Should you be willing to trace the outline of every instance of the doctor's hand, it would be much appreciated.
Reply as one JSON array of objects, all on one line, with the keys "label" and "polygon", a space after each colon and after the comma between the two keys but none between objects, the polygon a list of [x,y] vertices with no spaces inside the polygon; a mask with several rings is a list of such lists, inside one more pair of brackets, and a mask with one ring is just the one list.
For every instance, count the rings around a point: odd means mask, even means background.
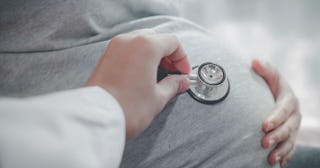
[{"label": "doctor's hand", "polygon": [[164,34],[157,34],[151,30],[147,29],[136,31],[130,33],[119,35],[111,39],[110,43],[91,76],[85,85],[90,86],[99,86],[103,88],[115,97],[120,104],[125,114],[126,124],[126,134],[127,138],[132,138],[138,135],[149,126],[151,122],[158,113],[163,110],[168,101],[179,93],[186,91],[189,86],[187,78],[182,75],[175,75],[169,76],[158,82],[157,81],[157,73],[159,66],[167,70],[172,70],[179,71],[183,74],[187,74],[191,71],[191,67],[186,55],[178,40],[174,35]]},{"label": "doctor's hand", "polygon": [[269,160],[270,164],[281,163],[282,166],[287,163],[292,157],[294,153],[295,149],[295,142],[297,133],[300,125],[301,119],[301,115],[299,109],[299,104],[298,100],[294,94],[292,90],[288,84],[280,75],[275,68],[270,65],[266,63],[262,64],[257,60],[252,61],[252,67],[254,71],[262,77],[267,83],[271,91],[276,102],[276,104],[271,115],[267,117],[263,124],[263,129],[266,134],[262,140],[262,146],[265,148],[273,147],[276,144],[276,148],[271,152],[269,156]]}]

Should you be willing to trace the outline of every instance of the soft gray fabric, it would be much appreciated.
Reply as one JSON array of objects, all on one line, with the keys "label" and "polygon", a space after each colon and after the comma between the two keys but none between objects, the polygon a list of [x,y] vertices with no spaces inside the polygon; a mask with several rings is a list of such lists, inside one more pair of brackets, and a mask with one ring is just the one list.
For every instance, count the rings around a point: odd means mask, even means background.
[{"label": "soft gray fabric", "polygon": [[62,49],[82,45],[84,45],[99,41],[104,41],[113,36],[122,32],[135,28],[139,28],[139,25],[132,26],[123,26],[119,25],[142,17],[162,14],[173,15],[177,15],[177,10],[170,2],[164,3],[164,0],[94,0],[90,1],[86,0],[56,0],[52,1],[48,0],[0,0],[0,52],[24,52],[46,51]]},{"label": "soft gray fabric", "polygon": [[267,163],[268,150],[262,149],[260,143],[262,135],[261,126],[263,120],[273,107],[273,99],[265,83],[251,71],[249,66],[236,56],[229,53],[227,47],[221,47],[215,38],[197,26],[185,20],[161,15],[157,16],[152,15],[176,13],[173,7],[160,0],[128,1],[109,1],[111,0],[81,1],[72,0],[66,1],[42,1],[34,0],[28,1],[13,0],[9,1],[1,1],[0,39],[0,96],[6,96],[25,97],[73,88],[81,87],[88,77],[107,45],[108,39],[117,34],[141,28],[152,28],[161,33],[173,33],[178,37],[189,56],[192,64],[198,64],[208,60],[217,63],[224,67],[229,77],[231,85],[230,95],[222,102],[215,105],[206,105],[196,102],[187,94],[182,94],[172,101],[141,136],[127,143],[121,168],[144,167],[223,167],[227,168],[234,167],[270,167]]}]

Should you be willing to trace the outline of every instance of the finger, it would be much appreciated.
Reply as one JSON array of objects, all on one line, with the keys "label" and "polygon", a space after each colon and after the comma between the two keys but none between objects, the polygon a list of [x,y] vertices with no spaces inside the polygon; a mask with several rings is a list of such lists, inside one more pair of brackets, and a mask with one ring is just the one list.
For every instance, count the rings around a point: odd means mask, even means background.
[{"label": "finger", "polygon": [[296,146],[294,146],[291,150],[282,160],[281,165],[282,167],[288,163],[292,158],[295,152],[296,148]]},{"label": "finger", "polygon": [[[161,65],[171,64],[169,67],[173,67],[183,74],[187,74],[191,72],[191,66],[188,59],[187,55],[183,49],[179,41],[176,36],[167,34],[163,34],[154,36],[153,37],[158,47],[160,52],[159,56],[159,63],[166,55],[168,59],[164,63],[163,61]],[[162,67],[167,69],[167,66]],[[170,68],[169,69],[166,70],[170,70]]]},{"label": "finger", "polygon": [[169,57],[165,57],[161,60],[160,67],[163,68],[165,70],[172,72],[177,72],[177,71],[183,74],[189,74],[191,70],[190,64],[188,59],[187,58],[179,60],[180,61],[171,61]]},{"label": "finger", "polygon": [[271,132],[267,133],[263,138],[262,141],[262,145],[264,148],[268,148],[273,146],[274,145],[286,140],[290,137],[288,136],[292,136],[296,133],[300,123],[300,118],[298,114],[296,113],[295,112],[288,120],[288,121],[276,129]]},{"label": "finger", "polygon": [[183,75],[170,75],[160,81],[157,85],[157,94],[159,102],[159,108],[162,109],[167,103],[170,100],[179,93],[181,93],[187,90],[189,86],[189,84],[187,78]]},{"label": "finger", "polygon": [[271,164],[275,164],[281,162],[289,153],[294,147],[294,140],[295,139],[291,138],[289,140],[282,143],[277,146],[276,149],[271,152],[269,156],[269,159],[268,159]]},{"label": "finger", "polygon": [[266,132],[268,132],[278,127],[287,120],[290,115],[297,110],[297,104],[295,98],[290,96],[289,96],[282,98],[276,102],[276,105],[272,112],[263,123],[263,130]]},{"label": "finger", "polygon": [[289,155],[292,150],[294,150],[295,146],[294,144],[295,138],[295,136],[291,136],[289,140],[279,144],[270,154],[269,157],[269,162],[272,164],[283,162],[285,158]]},{"label": "finger", "polygon": [[176,72],[180,71],[176,68],[175,67],[172,61],[167,57],[163,57],[162,61],[161,59],[160,67],[164,69],[165,70],[169,71],[170,72]]},{"label": "finger", "polygon": [[252,69],[266,81],[275,99],[276,99],[279,93],[278,94],[279,88],[279,74],[277,70],[269,64],[267,63],[262,64],[259,60],[255,59],[252,62]]}]

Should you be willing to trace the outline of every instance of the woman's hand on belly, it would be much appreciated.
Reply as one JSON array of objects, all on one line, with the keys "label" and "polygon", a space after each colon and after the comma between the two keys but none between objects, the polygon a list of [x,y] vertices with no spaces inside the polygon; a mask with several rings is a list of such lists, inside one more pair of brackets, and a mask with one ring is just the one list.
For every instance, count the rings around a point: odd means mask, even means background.
[{"label": "woman's hand on belly", "polygon": [[266,133],[262,140],[262,145],[265,149],[276,145],[276,148],[270,153],[269,157],[269,161],[272,165],[278,162],[283,165],[287,163],[293,155],[295,150],[295,142],[297,133],[300,125],[301,117],[298,100],[294,94],[292,90],[288,84],[280,75],[276,69],[267,63],[262,64],[257,60],[252,61],[252,69],[263,78],[267,83],[273,95],[276,102],[276,105],[272,113],[267,118],[263,123],[263,129]]}]

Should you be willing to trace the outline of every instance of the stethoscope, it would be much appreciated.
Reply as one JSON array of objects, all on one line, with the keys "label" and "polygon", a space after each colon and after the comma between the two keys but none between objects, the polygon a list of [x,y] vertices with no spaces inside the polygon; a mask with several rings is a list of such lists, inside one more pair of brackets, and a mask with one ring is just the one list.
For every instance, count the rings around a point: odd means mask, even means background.
[{"label": "stethoscope", "polygon": [[228,79],[224,70],[220,65],[209,62],[207,62],[198,66],[194,66],[192,69],[192,73],[188,76],[190,82],[190,86],[188,92],[189,93],[191,97],[200,102],[206,104],[213,104],[219,102],[223,100],[227,97],[228,94],[230,89],[230,85]]},{"label": "stethoscope", "polygon": [[187,76],[189,80],[190,84],[190,86],[187,92],[188,92],[190,96],[199,102],[206,104],[214,104],[221,101],[225,99],[229,93],[230,88],[230,84],[225,71],[220,65],[210,62],[206,62],[199,65],[193,66],[192,69],[192,73]]}]

